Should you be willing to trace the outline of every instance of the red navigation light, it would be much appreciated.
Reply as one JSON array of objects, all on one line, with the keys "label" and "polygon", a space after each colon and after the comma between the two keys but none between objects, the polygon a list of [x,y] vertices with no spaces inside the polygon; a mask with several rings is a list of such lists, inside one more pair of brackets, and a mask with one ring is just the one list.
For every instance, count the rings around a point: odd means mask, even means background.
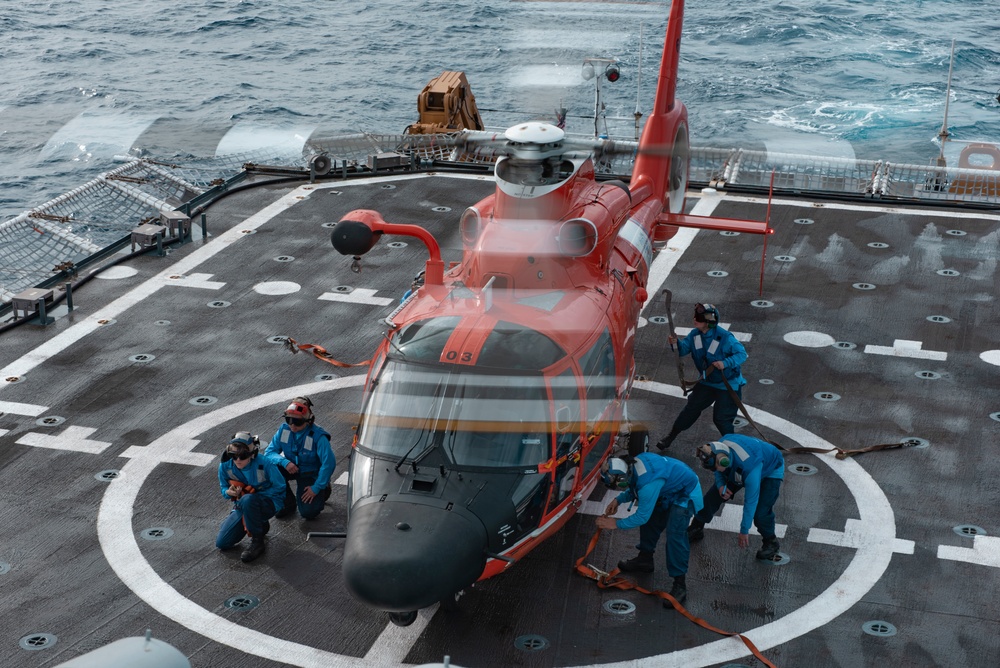
[{"label": "red navigation light", "polygon": [[617,67],[613,65],[609,65],[604,73],[606,77],[609,82],[616,82],[620,77],[620,72]]}]

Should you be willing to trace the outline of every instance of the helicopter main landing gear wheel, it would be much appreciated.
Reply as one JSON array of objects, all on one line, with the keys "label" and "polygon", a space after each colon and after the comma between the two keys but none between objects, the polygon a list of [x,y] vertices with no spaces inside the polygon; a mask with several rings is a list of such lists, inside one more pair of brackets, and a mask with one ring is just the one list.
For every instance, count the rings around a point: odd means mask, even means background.
[{"label": "helicopter main landing gear wheel", "polygon": [[395,626],[405,627],[411,625],[416,619],[418,612],[416,611],[410,611],[406,612],[390,612],[389,615],[390,620]]},{"label": "helicopter main landing gear wheel", "polygon": [[629,434],[628,441],[628,456],[634,460],[640,454],[649,450],[649,435],[647,430],[643,429],[635,429]]}]

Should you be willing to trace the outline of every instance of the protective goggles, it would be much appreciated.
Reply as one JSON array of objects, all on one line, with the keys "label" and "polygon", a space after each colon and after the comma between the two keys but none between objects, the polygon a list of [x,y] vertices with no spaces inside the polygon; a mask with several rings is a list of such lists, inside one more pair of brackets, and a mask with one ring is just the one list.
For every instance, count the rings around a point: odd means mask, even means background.
[{"label": "protective goggles", "polygon": [[222,456],[222,460],[223,462],[231,460],[242,461],[250,459],[255,453],[255,451],[245,450],[234,451],[227,449]]},{"label": "protective goggles", "polygon": [[307,423],[309,419],[289,416],[283,416],[286,423],[292,426],[301,426]]}]

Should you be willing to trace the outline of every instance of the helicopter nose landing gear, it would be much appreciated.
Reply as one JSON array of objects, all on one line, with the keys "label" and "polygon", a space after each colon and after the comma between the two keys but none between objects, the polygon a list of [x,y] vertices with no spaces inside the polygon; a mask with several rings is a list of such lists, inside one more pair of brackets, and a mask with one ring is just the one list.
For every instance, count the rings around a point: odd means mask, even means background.
[{"label": "helicopter nose landing gear", "polygon": [[395,626],[406,627],[412,624],[416,619],[418,612],[416,611],[410,611],[406,612],[388,612],[390,620]]}]

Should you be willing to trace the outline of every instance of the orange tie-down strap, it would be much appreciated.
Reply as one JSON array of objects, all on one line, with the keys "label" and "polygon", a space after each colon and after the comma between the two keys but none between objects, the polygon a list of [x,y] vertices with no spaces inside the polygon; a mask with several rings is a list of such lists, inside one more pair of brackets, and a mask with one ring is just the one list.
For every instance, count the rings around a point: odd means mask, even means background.
[{"label": "orange tie-down strap", "polygon": [[689,620],[710,631],[725,636],[737,636],[755,657],[765,666],[769,668],[777,667],[765,658],[750,639],[739,633],[726,631],[715,627],[704,620],[695,616],[688,611],[671,595],[661,590],[649,590],[639,586],[633,581],[619,575],[619,569],[615,568],[610,573],[606,573],[588,564],[583,563],[595,547],[601,534],[599,528],[591,539],[585,554],[576,561],[575,566],[576,572],[588,578],[595,580],[601,589],[614,588],[625,590],[634,590],[644,594],[650,594],[667,600],[675,609]]},{"label": "orange tie-down strap", "polygon": [[356,363],[349,363],[341,362],[333,358],[324,347],[314,344],[300,344],[290,337],[286,337],[285,346],[294,354],[303,351],[311,352],[317,358],[338,367],[347,368],[366,366],[370,365],[371,359]]}]

